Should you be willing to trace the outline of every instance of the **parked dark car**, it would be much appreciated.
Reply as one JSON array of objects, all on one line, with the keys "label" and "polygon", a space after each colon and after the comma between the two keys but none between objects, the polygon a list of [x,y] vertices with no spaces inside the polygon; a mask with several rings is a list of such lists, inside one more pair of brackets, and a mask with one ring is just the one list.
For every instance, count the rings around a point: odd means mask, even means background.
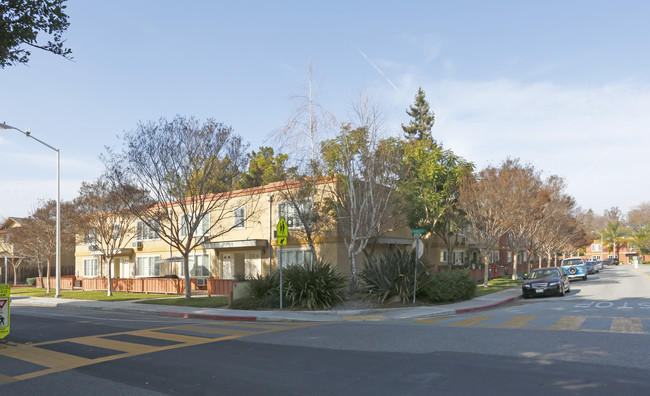
[{"label": "parked dark car", "polygon": [[586,261],[586,266],[587,274],[591,275],[596,273],[596,266],[594,262],[590,261]]},{"label": "parked dark car", "polygon": [[544,268],[536,269],[526,276],[524,283],[522,286],[522,293],[524,298],[529,298],[535,296],[558,295],[563,296],[570,291],[570,285],[569,278],[565,271],[560,267],[550,267],[548,268]]},{"label": "parked dark car", "polygon": [[605,259],[603,262],[604,265],[619,265],[619,261],[617,257],[612,257]]}]

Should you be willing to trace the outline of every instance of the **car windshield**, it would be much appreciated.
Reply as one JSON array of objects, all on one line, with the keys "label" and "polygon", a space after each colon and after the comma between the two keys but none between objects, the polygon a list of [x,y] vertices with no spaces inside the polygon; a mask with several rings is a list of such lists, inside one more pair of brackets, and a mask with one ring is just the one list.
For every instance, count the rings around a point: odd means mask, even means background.
[{"label": "car windshield", "polygon": [[559,270],[555,269],[546,269],[548,270],[536,271],[531,272],[529,279],[541,279],[554,277],[558,277],[559,275]]},{"label": "car windshield", "polygon": [[582,259],[566,259],[562,261],[562,266],[578,265],[582,265],[583,263]]}]

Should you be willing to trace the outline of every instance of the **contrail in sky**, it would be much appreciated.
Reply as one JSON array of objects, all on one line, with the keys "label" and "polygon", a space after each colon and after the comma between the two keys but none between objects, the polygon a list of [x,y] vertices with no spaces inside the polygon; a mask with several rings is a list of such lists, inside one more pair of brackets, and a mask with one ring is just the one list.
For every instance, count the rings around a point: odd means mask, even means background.
[{"label": "contrail in sky", "polygon": [[353,45],[358,52],[377,70],[380,74],[395,90],[399,92],[399,90],[396,86],[384,73],[368,56],[355,45],[353,43]]}]

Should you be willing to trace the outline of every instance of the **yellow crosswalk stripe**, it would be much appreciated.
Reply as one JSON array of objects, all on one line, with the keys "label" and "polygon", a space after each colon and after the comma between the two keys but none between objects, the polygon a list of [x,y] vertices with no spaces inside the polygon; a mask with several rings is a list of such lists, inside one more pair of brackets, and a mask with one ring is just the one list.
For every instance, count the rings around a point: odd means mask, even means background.
[{"label": "yellow crosswalk stripe", "polygon": [[467,319],[452,323],[449,325],[460,326],[472,326],[481,322],[488,319],[492,318],[494,316],[477,316],[475,317],[471,317]]},{"label": "yellow crosswalk stripe", "polygon": [[496,327],[517,328],[522,327],[538,316],[526,315],[520,315],[522,316],[517,316],[504,322]]},{"label": "yellow crosswalk stripe", "polygon": [[564,316],[560,317],[558,321],[550,327],[550,329],[557,330],[579,330],[580,328],[587,318],[588,317],[582,316]]},{"label": "yellow crosswalk stripe", "polygon": [[74,339],[74,342],[80,344],[119,351],[127,353],[143,354],[159,350],[159,347],[152,346],[128,342],[107,339],[100,336],[93,337],[86,337]]},{"label": "yellow crosswalk stripe", "polygon": [[[650,334],[650,329],[644,327],[643,320],[650,321],[650,319],[646,318],[609,317],[595,316],[590,316],[524,315],[514,316],[510,315],[506,316],[473,316],[463,319],[450,321],[451,317],[440,317],[409,322],[412,324],[421,324],[437,326],[460,327],[480,327],[503,328],[520,328],[540,330],[556,330],[589,331],[599,332],[606,331],[620,333]],[[588,318],[607,319],[611,319],[611,325],[609,330],[586,328],[582,328]],[[527,326],[529,323],[538,318],[545,318],[539,323],[545,323],[532,326]],[[493,319],[498,323],[500,317],[506,320],[498,324],[484,323],[486,320]],[[554,323],[552,319],[556,319]]]},{"label": "yellow crosswalk stripe", "polygon": [[[314,326],[319,326],[328,323],[269,323],[261,324],[230,322],[215,322],[211,323],[184,325],[142,330],[136,330],[114,333],[49,341],[36,344],[19,344],[9,343],[0,349],[0,355],[31,363],[44,368],[24,374],[13,376],[3,374],[0,366],[0,386],[6,384],[72,369],[92,364],[100,363],[148,353],[173,349],[234,339],[250,335],[269,333]],[[59,344],[64,342],[111,350],[117,353],[92,359],[50,350],[42,347],[51,344]],[[137,342],[137,337],[141,337],[169,341],[174,344],[160,346],[141,344]],[[119,340],[110,338],[123,335],[134,336],[133,342]],[[183,332],[195,335],[179,334],[174,332]],[[223,335],[223,337],[213,337],[213,335]]]},{"label": "yellow crosswalk stripe", "polygon": [[31,363],[50,368],[61,366],[75,365],[80,364],[89,364],[93,360],[73,355],[49,350],[30,345],[20,345],[14,348],[9,348],[2,351],[1,355],[18,359]]},{"label": "yellow crosswalk stripe", "polygon": [[637,318],[623,318],[619,317],[617,318],[613,318],[612,323],[610,329],[613,332],[638,333],[645,333],[641,319]]}]

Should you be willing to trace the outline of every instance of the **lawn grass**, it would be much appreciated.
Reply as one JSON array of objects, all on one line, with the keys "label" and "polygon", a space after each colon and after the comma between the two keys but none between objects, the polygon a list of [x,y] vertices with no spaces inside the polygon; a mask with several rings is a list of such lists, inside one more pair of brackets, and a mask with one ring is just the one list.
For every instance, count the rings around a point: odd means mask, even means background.
[{"label": "lawn grass", "polygon": [[174,298],[154,299],[143,301],[139,301],[136,303],[163,305],[182,306],[202,308],[210,308],[227,307],[229,304],[229,297],[218,296],[216,297],[197,297],[189,299],[181,298]]},{"label": "lawn grass", "polygon": [[523,280],[513,280],[509,277],[505,277],[503,278],[492,279],[488,283],[488,287],[483,287],[481,283],[477,287],[476,293],[476,297],[480,297],[485,295],[515,287],[519,287],[523,284]]},{"label": "lawn grass", "polygon": [[[169,298],[169,295],[159,294],[133,293],[114,291],[112,296],[107,296],[107,291],[92,291],[70,290],[60,290],[61,296],[60,298],[71,299],[105,301],[123,301],[145,299]],[[55,297],[55,289],[51,288],[50,294],[46,292],[46,288],[26,287],[18,287],[16,288],[11,288],[11,295],[14,296],[37,297]]]}]

